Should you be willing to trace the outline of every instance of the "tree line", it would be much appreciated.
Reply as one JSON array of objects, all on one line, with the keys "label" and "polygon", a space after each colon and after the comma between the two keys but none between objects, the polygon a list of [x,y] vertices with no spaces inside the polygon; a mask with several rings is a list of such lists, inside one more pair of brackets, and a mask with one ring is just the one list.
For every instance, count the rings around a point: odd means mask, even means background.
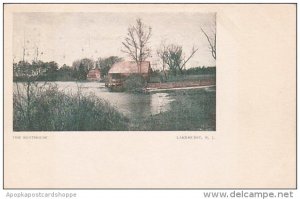
[{"label": "tree line", "polygon": [[112,56],[104,58],[99,58],[95,61],[91,59],[87,58],[76,60],[72,63],[72,67],[65,64],[59,68],[57,63],[54,61],[46,62],[40,61],[42,60],[29,62],[27,61],[21,61],[13,64],[14,76],[14,81],[28,81],[30,78],[30,81],[75,81],[86,80],[89,70],[96,68],[98,68],[102,77],[105,77],[108,73],[109,70],[114,63],[122,61],[123,59],[117,56]]},{"label": "tree line", "polygon": [[[99,58],[95,61],[91,59],[87,58],[75,60],[71,67],[65,64],[59,68],[57,63],[53,61],[49,62],[45,62],[38,60],[38,48],[36,58],[33,62],[24,61],[24,54],[23,57],[23,61],[19,61],[18,63],[14,63],[14,81],[21,81],[25,78],[36,78],[33,80],[42,81],[63,81],[82,80],[86,80],[89,70],[96,68],[100,69],[101,75],[103,78],[107,75],[110,68],[114,63],[122,61],[123,59],[117,56],[112,56],[104,58]],[[139,17],[134,25],[129,25],[126,35],[122,44],[122,52],[128,56],[132,61],[136,62],[139,72],[141,72],[141,63],[151,57],[153,54],[150,44],[152,33],[152,28],[144,23]],[[161,41],[161,44],[155,52],[160,61],[161,69],[166,80],[170,74],[175,76],[184,74],[190,74],[194,70],[186,71],[186,65],[197,52],[199,50],[193,46],[188,55],[182,45],[172,42]],[[208,42],[208,48],[211,52],[212,57],[216,60],[216,32],[209,33],[200,25],[199,31]],[[23,52],[25,55],[25,46]]]}]

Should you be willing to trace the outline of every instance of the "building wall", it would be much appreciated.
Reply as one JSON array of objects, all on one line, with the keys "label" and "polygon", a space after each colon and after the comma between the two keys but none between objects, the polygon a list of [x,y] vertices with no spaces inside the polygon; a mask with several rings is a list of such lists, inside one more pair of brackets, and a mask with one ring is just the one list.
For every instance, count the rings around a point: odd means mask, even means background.
[{"label": "building wall", "polygon": [[92,71],[90,71],[87,75],[87,80],[92,81],[97,81],[101,80],[101,77],[100,72]]}]

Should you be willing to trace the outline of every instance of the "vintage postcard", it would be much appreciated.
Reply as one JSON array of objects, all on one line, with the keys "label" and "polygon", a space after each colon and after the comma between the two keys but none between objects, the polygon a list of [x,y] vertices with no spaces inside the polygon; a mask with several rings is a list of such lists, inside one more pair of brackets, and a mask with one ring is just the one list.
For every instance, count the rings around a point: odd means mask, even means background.
[{"label": "vintage postcard", "polygon": [[14,88],[13,127],[15,131],[131,131],[135,130],[152,131],[174,131],[178,130],[215,131],[216,125],[216,13],[155,13],[142,13],[81,12],[77,13],[59,12],[23,12],[13,14],[13,76]]},{"label": "vintage postcard", "polygon": [[296,4],[55,4],[4,4],[4,11],[4,153],[4,188],[296,188]]}]

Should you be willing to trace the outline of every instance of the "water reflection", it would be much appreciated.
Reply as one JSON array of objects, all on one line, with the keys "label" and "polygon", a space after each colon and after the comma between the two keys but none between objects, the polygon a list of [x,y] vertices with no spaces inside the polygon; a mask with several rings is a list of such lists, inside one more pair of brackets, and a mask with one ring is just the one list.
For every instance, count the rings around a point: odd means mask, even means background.
[{"label": "water reflection", "polygon": [[111,103],[114,107],[127,116],[132,117],[140,117],[147,116],[151,114],[154,115],[163,112],[168,111],[170,107],[170,103],[175,99],[171,99],[167,93],[161,93],[141,94],[118,92],[109,92],[107,88],[104,85],[104,83],[88,82],[90,83],[80,83],[75,87],[74,83],[70,82],[58,82],[58,87],[65,90],[68,88],[75,91],[78,85],[83,93],[92,93],[101,98]]},{"label": "water reflection", "polygon": [[151,114],[155,115],[156,114],[160,114],[158,113],[164,112],[170,109],[170,102],[175,101],[168,95],[170,94],[164,93],[154,93],[152,94],[151,95],[151,105],[150,103],[151,110]]}]

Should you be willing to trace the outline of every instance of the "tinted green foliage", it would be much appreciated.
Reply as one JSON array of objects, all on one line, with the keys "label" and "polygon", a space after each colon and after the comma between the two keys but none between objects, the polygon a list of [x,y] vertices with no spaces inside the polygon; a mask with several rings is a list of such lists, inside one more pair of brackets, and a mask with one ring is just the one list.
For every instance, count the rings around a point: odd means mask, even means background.
[{"label": "tinted green foliage", "polygon": [[112,66],[114,64],[118,62],[123,61],[123,59],[117,56],[109,56],[111,57],[103,58],[99,58],[97,62],[97,67],[100,68],[101,74],[102,77],[106,76],[108,73],[108,72]]},{"label": "tinted green foliage", "polygon": [[115,56],[111,56],[106,58],[100,58],[95,62],[91,59],[86,58],[74,61],[71,68],[65,64],[59,68],[57,63],[53,61],[49,62],[38,61],[30,63],[26,61],[22,61],[13,64],[14,72],[14,81],[74,81],[79,80],[83,81],[86,80],[87,76],[89,70],[95,67],[99,68],[101,72],[102,77],[106,76],[109,70],[113,64],[122,61],[123,59],[119,57]]},{"label": "tinted green foliage", "polygon": [[140,120],[136,121],[135,128],[131,130],[161,131],[187,130],[191,130],[200,131],[198,130],[214,131],[216,126],[216,92],[213,91],[211,92],[205,90],[194,89],[192,90],[184,90],[170,91],[169,93],[175,100],[171,103],[171,107],[169,111],[165,112],[145,118],[140,118]]},{"label": "tinted green foliage", "polygon": [[77,80],[76,75],[76,74],[75,70],[71,67],[64,64],[61,68],[59,68],[56,74],[56,81],[75,81]]},{"label": "tinted green foliage", "polygon": [[153,72],[150,77],[150,81],[151,83],[166,82],[174,82],[187,81],[202,80],[208,78],[215,78],[216,74],[216,67],[194,67],[196,68],[192,68],[184,70],[183,69],[183,74],[179,75],[175,75],[171,72],[169,70],[167,75],[166,76],[163,72],[155,71]]},{"label": "tinted green foliage", "polygon": [[193,74],[193,75],[200,74],[209,74],[213,75],[214,74],[215,76],[216,72],[216,67],[206,67],[202,66],[204,67],[198,67],[190,68],[186,70],[184,70],[184,73],[188,75]]},{"label": "tinted green foliage", "polygon": [[19,63],[15,63],[13,66],[14,70],[14,81],[45,81],[43,80],[51,81],[55,81],[56,79],[57,74],[58,70],[58,65],[55,61],[48,62],[36,61],[38,62],[33,61],[32,63],[21,61]]},{"label": "tinted green foliage", "polygon": [[123,84],[124,90],[128,92],[142,92],[143,88],[146,86],[146,82],[144,78],[143,77],[143,76],[136,74],[132,75],[129,75],[131,76],[127,77]]},{"label": "tinted green foliage", "polygon": [[18,81],[24,82],[31,81],[72,81],[77,80],[76,75],[76,71],[72,68],[66,65],[64,65],[60,68],[58,68],[58,64],[55,62],[43,62],[41,61],[29,63],[30,62],[24,62],[20,61],[19,63],[15,63],[14,66],[14,75],[13,79],[15,82]]},{"label": "tinted green foliage", "polygon": [[15,131],[91,131],[118,130],[126,130],[128,119],[121,114],[116,110],[107,102],[92,95],[84,95],[79,92],[76,94],[66,94],[60,91],[55,87],[49,86],[51,87],[45,87],[41,89],[31,89],[30,94],[30,98],[18,92],[14,92],[13,127]]},{"label": "tinted green foliage", "polygon": [[74,61],[72,65],[72,67],[74,71],[75,76],[77,80],[86,80],[88,72],[90,69],[94,68],[94,61],[90,59],[86,58],[83,59]]}]

